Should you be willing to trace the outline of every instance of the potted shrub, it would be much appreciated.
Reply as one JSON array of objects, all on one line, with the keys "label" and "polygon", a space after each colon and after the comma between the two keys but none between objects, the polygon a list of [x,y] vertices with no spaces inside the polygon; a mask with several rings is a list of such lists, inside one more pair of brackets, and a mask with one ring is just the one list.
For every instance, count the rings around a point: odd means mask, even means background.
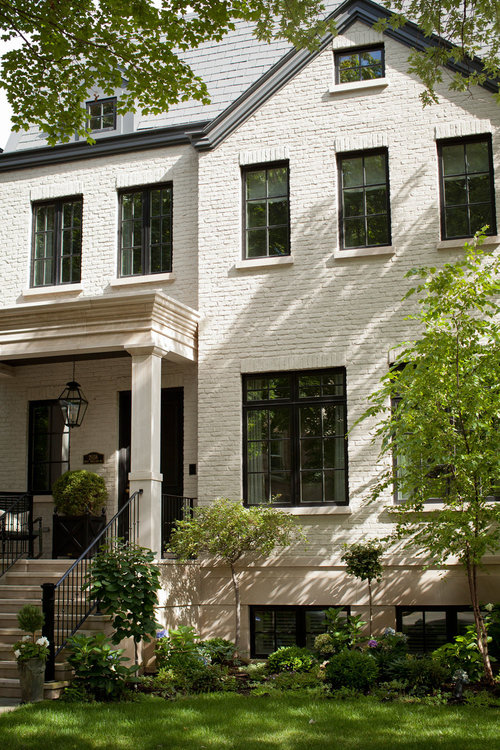
[{"label": "potted shrub", "polygon": [[84,470],[67,471],[53,483],[52,491],[55,507],[55,511],[53,519],[53,558],[62,557],[78,558],[107,523],[104,513],[108,495],[104,479],[98,474]]},{"label": "potted shrub", "polygon": [[13,646],[18,669],[21,688],[21,703],[28,703],[43,701],[43,691],[46,661],[49,653],[49,640],[43,636],[36,638],[36,633],[41,631],[44,621],[44,616],[40,609],[34,605],[26,604],[20,610],[17,617],[19,626],[22,631],[30,634],[25,636]]}]

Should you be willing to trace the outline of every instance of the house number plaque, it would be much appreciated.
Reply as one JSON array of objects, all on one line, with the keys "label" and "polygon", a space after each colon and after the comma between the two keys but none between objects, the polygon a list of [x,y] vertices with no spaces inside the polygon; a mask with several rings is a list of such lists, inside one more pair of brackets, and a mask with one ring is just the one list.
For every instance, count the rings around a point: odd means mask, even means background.
[{"label": "house number plaque", "polygon": [[83,458],[83,464],[104,464],[104,454],[94,451],[84,455]]}]

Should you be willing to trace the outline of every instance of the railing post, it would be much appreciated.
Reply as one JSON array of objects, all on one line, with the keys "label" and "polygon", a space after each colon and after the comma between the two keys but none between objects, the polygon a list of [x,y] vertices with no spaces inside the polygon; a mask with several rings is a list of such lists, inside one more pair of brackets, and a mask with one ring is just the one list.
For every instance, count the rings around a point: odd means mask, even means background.
[{"label": "railing post", "polygon": [[48,681],[55,679],[55,624],[54,620],[55,608],[55,584],[51,582],[42,584],[42,609],[44,617],[44,624],[42,629],[42,633],[49,641],[49,654],[46,665],[45,678]]}]

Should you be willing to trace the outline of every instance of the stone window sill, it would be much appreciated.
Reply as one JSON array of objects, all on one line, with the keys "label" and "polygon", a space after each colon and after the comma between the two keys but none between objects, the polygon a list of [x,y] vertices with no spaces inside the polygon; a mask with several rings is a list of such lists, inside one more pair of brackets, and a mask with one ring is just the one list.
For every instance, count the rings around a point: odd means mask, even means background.
[{"label": "stone window sill", "polygon": [[[437,242],[437,250],[458,249],[463,249],[465,242],[470,242],[474,239],[472,238],[466,238],[447,240]],[[500,238],[497,234],[492,236],[487,236],[484,240],[483,245],[487,246],[490,245],[495,245],[500,243]]]},{"label": "stone window sill", "polygon": [[334,253],[335,259],[354,258],[370,256],[387,255],[394,255],[395,250],[393,245],[388,245],[386,246],[346,249],[336,249]]},{"label": "stone window sill", "polygon": [[340,94],[353,91],[361,91],[369,89],[382,88],[389,86],[389,80],[386,78],[381,78],[365,81],[360,81],[338,84],[331,84],[329,91],[331,95]]},{"label": "stone window sill", "polygon": [[292,515],[301,516],[335,515],[351,515],[352,512],[349,506],[297,506],[293,507],[278,508],[282,511]]},{"label": "stone window sill", "polygon": [[235,262],[234,268],[237,270],[259,269],[260,268],[264,269],[270,266],[285,265],[291,265],[295,262],[292,256],[288,255],[289,256],[282,256],[248,259]]},{"label": "stone window sill", "polygon": [[135,276],[119,278],[116,278],[110,281],[110,286],[113,288],[119,288],[139,285],[148,284],[152,284],[159,285],[175,281],[175,277],[174,273],[170,272],[168,273],[154,274],[142,276]]},{"label": "stone window sill", "polygon": [[83,285],[79,284],[54,285],[52,286],[30,288],[23,291],[23,297],[28,298],[53,297],[80,294],[83,290]]}]

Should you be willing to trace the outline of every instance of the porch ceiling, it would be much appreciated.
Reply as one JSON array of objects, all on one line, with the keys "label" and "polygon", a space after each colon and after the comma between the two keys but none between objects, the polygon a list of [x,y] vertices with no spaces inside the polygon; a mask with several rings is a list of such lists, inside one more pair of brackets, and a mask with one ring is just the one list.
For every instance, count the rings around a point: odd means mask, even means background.
[{"label": "porch ceiling", "polygon": [[163,352],[168,359],[197,361],[197,334],[199,314],[194,310],[159,291],[149,291],[45,303],[33,303],[0,310],[0,362],[48,357],[54,358],[111,352],[121,352],[147,350],[153,347]]}]

